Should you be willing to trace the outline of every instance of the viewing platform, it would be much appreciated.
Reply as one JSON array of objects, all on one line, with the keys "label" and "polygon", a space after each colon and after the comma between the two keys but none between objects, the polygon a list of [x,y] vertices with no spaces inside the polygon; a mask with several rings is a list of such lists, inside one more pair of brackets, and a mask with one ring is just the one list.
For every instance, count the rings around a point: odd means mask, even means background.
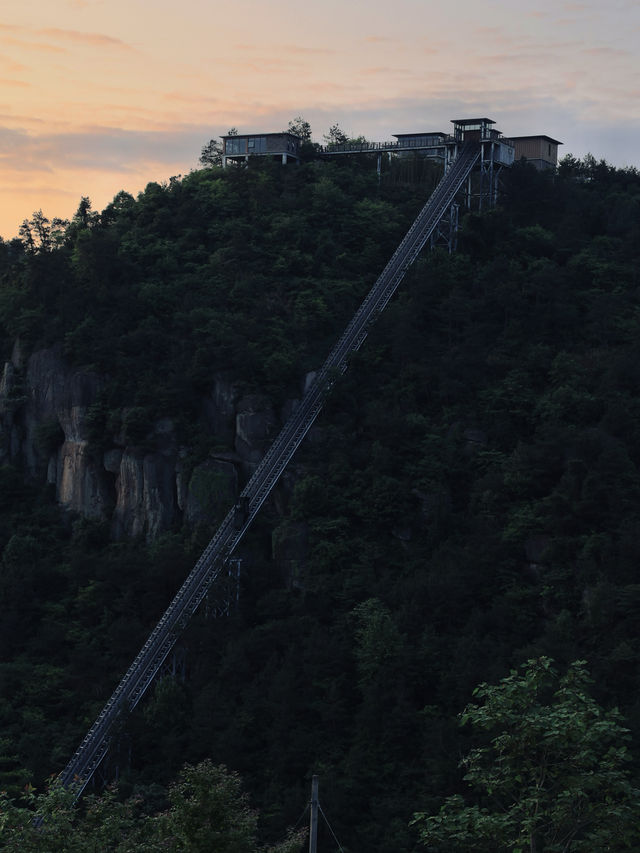
[{"label": "viewing platform", "polygon": [[320,153],[326,155],[362,153],[394,153],[408,151],[426,151],[433,152],[431,156],[446,157],[446,145],[456,144],[454,137],[446,133],[427,133],[393,134],[395,141],[377,142],[348,142],[328,145],[320,148]]}]

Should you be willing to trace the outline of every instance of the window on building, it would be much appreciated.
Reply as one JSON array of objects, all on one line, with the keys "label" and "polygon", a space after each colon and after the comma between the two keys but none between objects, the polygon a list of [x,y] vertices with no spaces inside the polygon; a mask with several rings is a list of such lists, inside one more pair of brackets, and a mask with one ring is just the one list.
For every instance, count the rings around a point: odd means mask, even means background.
[{"label": "window on building", "polygon": [[226,140],[225,147],[225,152],[227,155],[242,154],[246,154],[246,146],[247,142],[246,138],[238,137],[234,137]]},{"label": "window on building", "polygon": [[266,137],[253,137],[248,139],[248,152],[250,155],[255,154],[262,154],[266,153]]}]

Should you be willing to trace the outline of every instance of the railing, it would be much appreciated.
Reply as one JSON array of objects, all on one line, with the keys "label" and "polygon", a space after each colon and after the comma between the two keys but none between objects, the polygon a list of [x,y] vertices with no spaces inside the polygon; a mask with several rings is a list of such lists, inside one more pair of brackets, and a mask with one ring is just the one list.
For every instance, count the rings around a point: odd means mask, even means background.
[{"label": "railing", "polygon": [[134,709],[152,682],[182,631],[203,600],[314,422],[336,374],[346,371],[348,356],[359,349],[367,335],[368,327],[387,304],[410,266],[451,204],[481,154],[478,143],[468,142],[462,148],[458,156],[417,217],[380,276],[359,308],[299,404],[269,449],[241,494],[238,506],[243,511],[239,519],[237,507],[229,512],[138,654],[71,759],[60,775],[63,785],[75,783],[78,798],[107,752],[111,733],[117,720]]},{"label": "railing", "polygon": [[[431,143],[421,143],[417,141],[421,134],[416,134],[415,140],[400,140],[385,142],[371,142],[367,141],[357,142],[333,143],[319,148],[319,153],[323,154],[360,153],[373,153],[377,152],[416,149],[439,149],[455,143],[454,137],[446,134]],[[433,137],[435,140],[435,135],[423,134],[424,139]]]}]

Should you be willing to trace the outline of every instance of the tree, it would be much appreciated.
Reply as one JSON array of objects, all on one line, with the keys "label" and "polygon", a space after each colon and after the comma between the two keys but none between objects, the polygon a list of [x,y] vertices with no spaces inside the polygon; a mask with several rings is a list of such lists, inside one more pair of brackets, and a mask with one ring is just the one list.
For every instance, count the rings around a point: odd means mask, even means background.
[{"label": "tree", "polygon": [[[257,847],[257,812],[250,808],[247,795],[242,792],[240,776],[206,760],[195,766],[185,765],[177,780],[169,789],[170,807],[166,812],[153,816],[146,814],[141,797],[133,797],[123,803],[119,801],[113,788],[98,796],[87,796],[81,808],[74,805],[74,792],[54,780],[45,793],[37,795],[31,786],[26,787],[22,805],[17,805],[0,791],[0,847],[8,853],[84,853],[89,850],[112,851],[116,853],[131,853],[135,850],[145,853],[176,853],[180,851],[216,853],[299,853],[306,832],[290,832],[281,844],[269,848]],[[34,820],[35,813],[41,820]]]},{"label": "tree", "polygon": [[177,781],[171,787],[169,793],[171,808],[160,820],[162,828],[161,837],[170,839],[170,849],[197,851],[210,851],[214,853],[244,853],[254,848],[257,831],[257,813],[249,807],[248,798],[241,790],[241,781],[238,775],[230,772],[223,766],[216,766],[210,761],[204,761],[195,766],[185,765]]},{"label": "tree", "polygon": [[45,253],[62,244],[67,229],[70,221],[55,217],[51,222],[40,210],[34,212],[31,220],[24,219],[19,229],[19,234],[26,249],[32,253],[38,252]]},{"label": "tree", "polygon": [[496,687],[483,683],[473,691],[479,702],[467,705],[460,720],[493,735],[489,745],[475,748],[460,763],[467,770],[464,778],[476,791],[476,802],[468,806],[461,795],[450,796],[436,815],[416,814],[413,822],[418,828],[422,842],[429,851],[452,853],[490,849],[499,853],[567,853],[575,851],[623,851],[640,842],[640,791],[633,786],[625,765],[629,760],[626,743],[630,738],[618,710],[604,711],[587,692],[590,679],[583,660],[574,662],[560,678],[549,658],[543,657],[524,663],[522,674],[515,670]]},{"label": "tree", "polygon": [[205,167],[209,167],[220,166],[222,163],[222,143],[212,138],[202,149],[199,161],[200,164]]},{"label": "tree", "polygon": [[324,140],[326,145],[334,145],[343,144],[348,141],[348,136],[340,127],[338,123],[334,123],[329,129],[328,133],[323,135]]},{"label": "tree", "polygon": [[98,220],[98,214],[92,210],[92,204],[90,198],[86,196],[82,196],[77,209],[73,217],[72,222],[79,227],[84,228],[88,228],[94,226]]},{"label": "tree", "polygon": [[299,115],[289,122],[287,129],[287,132],[298,136],[304,144],[311,141],[311,137],[312,133],[310,124]]}]

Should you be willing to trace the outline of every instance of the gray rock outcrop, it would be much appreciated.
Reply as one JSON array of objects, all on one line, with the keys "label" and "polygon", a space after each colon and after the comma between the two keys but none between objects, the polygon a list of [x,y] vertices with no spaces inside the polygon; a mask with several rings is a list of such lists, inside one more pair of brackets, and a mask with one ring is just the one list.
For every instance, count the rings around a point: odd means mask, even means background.
[{"label": "gray rock outcrop", "polygon": [[59,348],[43,349],[26,357],[17,343],[10,360],[5,364],[0,377],[0,464],[12,463],[21,466],[29,478],[54,485],[58,502],[65,508],[84,517],[102,519],[110,523],[115,538],[142,537],[150,540],[184,520],[191,525],[217,520],[232,506],[242,484],[253,471],[280,428],[271,401],[263,395],[241,395],[237,385],[222,375],[214,377],[210,392],[202,401],[202,418],[214,437],[214,448],[209,459],[187,465],[188,451],[179,447],[173,421],[161,418],[153,426],[143,446],[128,444],[124,428],[110,438],[111,446],[101,450],[91,442],[91,408],[98,403],[105,379],[92,372],[74,369],[66,363]]}]

